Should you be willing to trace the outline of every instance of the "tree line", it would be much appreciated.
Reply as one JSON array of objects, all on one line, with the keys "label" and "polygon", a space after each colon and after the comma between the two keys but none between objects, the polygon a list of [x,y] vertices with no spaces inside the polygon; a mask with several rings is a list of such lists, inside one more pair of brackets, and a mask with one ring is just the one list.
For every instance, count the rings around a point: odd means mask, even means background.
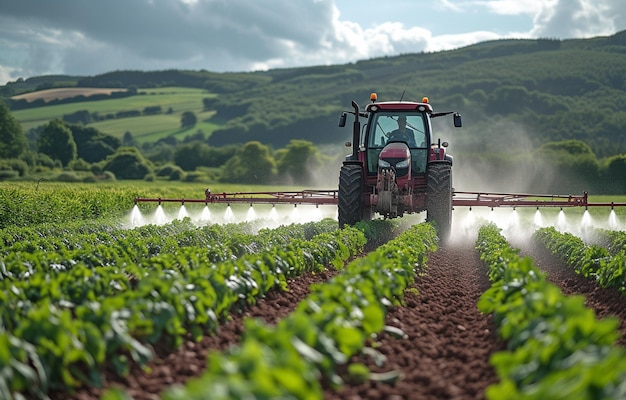
[{"label": "tree line", "polygon": [[[325,166],[339,161],[323,154],[311,141],[293,140],[284,147],[276,150],[258,141],[252,141],[244,144],[219,147],[209,146],[202,131],[180,142],[174,137],[138,146],[128,132],[122,140],[80,124],[71,124],[59,119],[55,119],[25,135],[22,131],[21,126],[4,103],[0,103],[0,179],[25,179],[36,173],[56,170],[65,170],[64,179],[68,179],[67,171],[91,172],[86,180],[105,179],[163,179],[195,181],[200,180],[215,180],[226,182],[271,184],[282,183],[314,184],[317,177],[324,176]],[[184,113],[180,123],[193,125],[195,116]]]},{"label": "tree line", "polygon": [[[71,180],[72,172],[89,172],[82,180],[113,179],[137,179],[152,180],[161,179],[195,181],[217,181],[238,183],[315,185],[324,180],[326,185],[337,175],[343,156],[338,154],[330,155],[324,154],[310,141],[293,139],[285,146],[276,150],[264,143],[252,141],[239,145],[211,146],[201,131],[180,142],[173,137],[137,146],[129,132],[121,140],[86,126],[66,123],[60,119],[53,120],[26,136],[6,105],[0,102],[0,179],[27,179],[38,174],[58,170],[64,171],[60,176],[65,180]],[[626,193],[626,155],[618,155],[599,160],[588,145],[579,140],[565,140],[546,143],[530,153],[516,153],[495,151],[474,153],[471,146],[463,148],[462,143],[455,155],[457,175],[463,179],[467,170],[472,170],[485,181],[506,190],[520,191],[520,181],[524,181],[528,190],[550,193],[577,193],[586,190],[594,193],[621,194]]]}]

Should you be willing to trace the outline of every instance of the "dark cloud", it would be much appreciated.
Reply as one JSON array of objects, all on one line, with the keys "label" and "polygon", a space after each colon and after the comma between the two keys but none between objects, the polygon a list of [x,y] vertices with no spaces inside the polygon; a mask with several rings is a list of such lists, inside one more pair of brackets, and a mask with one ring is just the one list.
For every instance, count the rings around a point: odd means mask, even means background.
[{"label": "dark cloud", "polygon": [[[333,0],[33,0],[0,0],[0,84],[14,78],[54,73],[88,75],[123,69],[155,70],[169,68],[204,69],[219,72],[297,66],[334,64],[387,55],[452,48],[502,36],[490,31],[475,31],[435,36],[426,27],[408,26],[392,21],[365,28],[349,19],[352,9],[340,14]],[[588,36],[614,32],[623,22],[625,3],[621,0],[574,0],[546,1],[533,0],[534,28],[529,27],[527,36],[564,38]],[[488,1],[445,0],[449,13],[463,14],[464,7],[485,11],[484,18],[492,16]],[[511,7],[515,12],[529,14],[528,9],[511,0],[497,2],[500,8]],[[425,6],[402,2],[404,9],[414,7],[422,13]]]}]

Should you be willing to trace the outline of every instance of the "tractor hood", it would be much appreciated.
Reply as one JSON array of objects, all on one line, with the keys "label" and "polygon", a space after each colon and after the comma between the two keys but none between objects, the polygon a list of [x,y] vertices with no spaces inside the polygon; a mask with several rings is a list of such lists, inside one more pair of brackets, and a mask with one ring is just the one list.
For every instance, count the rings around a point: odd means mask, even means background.
[{"label": "tractor hood", "polygon": [[408,147],[405,143],[401,142],[393,142],[386,145],[381,152],[378,159],[383,159],[387,160],[392,159],[400,159],[404,160],[410,157],[410,151]]},{"label": "tractor hood", "polygon": [[384,147],[379,155],[378,166],[379,170],[387,168],[393,168],[397,177],[408,175],[410,171],[411,161],[411,153],[406,143],[400,142],[393,142],[388,144]]}]

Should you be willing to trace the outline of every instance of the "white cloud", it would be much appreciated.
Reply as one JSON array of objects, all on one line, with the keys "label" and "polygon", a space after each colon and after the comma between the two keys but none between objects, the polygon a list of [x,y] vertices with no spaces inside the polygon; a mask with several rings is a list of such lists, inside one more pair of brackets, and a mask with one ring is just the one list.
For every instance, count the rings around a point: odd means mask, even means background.
[{"label": "white cloud", "polygon": [[490,0],[486,1],[477,1],[476,4],[484,7],[491,12],[501,15],[518,15],[523,14],[534,15],[543,9],[544,6],[551,7],[556,3],[558,3],[558,0],[522,0],[524,1],[516,0]]},{"label": "white cloud", "polygon": [[[534,37],[567,38],[581,38],[611,34],[617,31],[616,21],[624,16],[626,9],[626,2],[619,0],[607,0],[603,1],[591,0],[552,0],[544,2],[534,18],[534,26],[530,33]],[[624,29],[623,25],[618,29]]]},{"label": "white cloud", "polygon": [[464,34],[448,35],[442,35],[434,37],[430,40],[425,50],[430,52],[455,49],[484,41],[494,40],[502,37],[492,32],[484,31],[474,32]]},{"label": "white cloud", "polygon": [[[240,71],[299,66],[336,64],[382,56],[424,51],[448,50],[486,40],[514,37],[547,37],[560,39],[611,34],[626,27],[626,2],[619,0],[443,0],[432,2],[419,2],[404,0],[388,0],[378,14],[374,8],[379,2],[372,0],[363,0],[357,4],[343,0],[114,0],[88,2],[83,0],[0,0],[0,69],[3,83],[8,79],[55,73],[90,75],[123,69],[153,70],[171,68]],[[516,22],[516,28],[505,24]],[[508,21],[500,26],[498,20]]]}]

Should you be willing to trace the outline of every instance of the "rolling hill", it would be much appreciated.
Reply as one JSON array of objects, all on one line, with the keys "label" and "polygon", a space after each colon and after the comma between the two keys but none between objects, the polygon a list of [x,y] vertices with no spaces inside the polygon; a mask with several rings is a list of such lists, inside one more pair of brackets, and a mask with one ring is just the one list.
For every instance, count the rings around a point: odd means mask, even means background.
[{"label": "rolling hill", "polygon": [[[448,140],[461,151],[472,152],[512,153],[531,150],[548,141],[575,139],[586,142],[599,158],[626,153],[626,143],[622,133],[626,126],[626,36],[626,30],[609,37],[569,40],[502,40],[485,42],[455,50],[433,53],[418,53],[367,60],[341,65],[280,69],[248,73],[214,73],[206,71],[118,71],[91,77],[58,76],[53,78],[36,77],[6,84],[0,91],[25,129],[31,129],[51,118],[83,110],[98,116],[113,114],[112,118],[88,122],[104,132],[118,136],[130,131],[139,141],[152,141],[171,135],[182,138],[199,130],[210,135],[209,143],[216,146],[258,140],[278,148],[295,138],[309,140],[317,144],[339,143],[349,139],[349,133],[336,127],[337,116],[355,100],[362,104],[368,101],[370,92],[376,91],[381,101],[401,98],[417,99],[428,95],[436,111],[455,110],[463,114],[465,129]],[[36,90],[67,86],[89,88],[135,88],[137,95],[120,98],[76,99],[61,104],[45,103],[26,103],[15,97],[28,92],[35,97]],[[180,130],[180,114],[190,110],[198,115],[198,125],[192,129]],[[161,112],[145,116],[144,109],[160,105]],[[114,117],[119,111],[135,111],[134,116]],[[444,136],[448,127],[439,127]]]}]

